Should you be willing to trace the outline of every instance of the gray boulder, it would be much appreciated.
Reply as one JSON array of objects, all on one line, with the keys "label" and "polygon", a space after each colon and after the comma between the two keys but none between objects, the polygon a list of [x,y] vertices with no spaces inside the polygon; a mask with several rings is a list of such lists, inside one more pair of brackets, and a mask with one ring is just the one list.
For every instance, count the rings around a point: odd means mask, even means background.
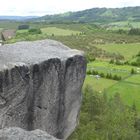
[{"label": "gray boulder", "polygon": [[27,42],[23,42],[7,45],[1,46],[0,49],[0,129],[7,127],[18,127],[22,128],[26,130],[32,130],[39,129],[45,131],[54,136],[58,138],[62,138],[66,139],[74,130],[78,122],[78,118],[81,102],[81,89],[84,81],[86,70],[86,61],[83,52],[71,49],[60,43],[56,41],[48,40],[44,40],[42,41]]},{"label": "gray boulder", "polygon": [[59,140],[50,135],[45,132],[46,131],[38,130],[39,129],[32,131],[26,131],[20,128],[12,127],[14,128],[7,128],[0,130],[0,140]]}]

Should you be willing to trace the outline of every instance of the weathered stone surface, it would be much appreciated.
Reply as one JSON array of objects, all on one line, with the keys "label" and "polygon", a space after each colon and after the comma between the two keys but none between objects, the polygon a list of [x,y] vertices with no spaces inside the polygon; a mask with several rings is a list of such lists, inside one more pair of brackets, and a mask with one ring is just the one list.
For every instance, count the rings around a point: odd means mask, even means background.
[{"label": "weathered stone surface", "polygon": [[50,134],[59,138],[67,138],[75,128],[77,124],[78,120],[78,116],[80,108],[81,102],[81,90],[85,76],[86,70],[86,62],[82,52],[76,50],[72,50],[60,43],[55,41],[49,40],[42,41],[28,42],[23,42],[9,45],[5,45],[0,47],[0,128],[11,127],[20,127],[27,130],[31,130],[40,129],[46,131]]},{"label": "weathered stone surface", "polygon": [[14,127],[12,128],[5,128],[1,130],[0,131],[0,140],[59,140],[57,139],[52,136],[48,134],[47,133],[47,132],[40,130],[36,129],[38,130],[30,131],[26,131],[20,128]]}]

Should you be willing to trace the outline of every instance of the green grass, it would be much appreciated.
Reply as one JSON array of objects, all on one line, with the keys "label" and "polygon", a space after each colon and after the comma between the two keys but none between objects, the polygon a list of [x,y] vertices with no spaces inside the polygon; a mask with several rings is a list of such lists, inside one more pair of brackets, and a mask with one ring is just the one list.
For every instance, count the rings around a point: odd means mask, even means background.
[{"label": "green grass", "polygon": [[118,29],[128,30],[133,27],[134,28],[140,28],[140,22],[133,22],[125,21],[121,21],[119,22],[113,22],[108,24],[109,27],[106,29],[113,30],[120,30]]},{"label": "green grass", "polygon": [[97,79],[93,76],[91,76],[87,75],[84,83],[84,87],[87,85],[91,85],[92,86],[94,91],[103,92],[103,91],[116,83],[118,82],[114,80],[105,79],[103,78]]},{"label": "green grass", "polygon": [[26,29],[22,30],[17,30],[17,33],[25,33],[29,31]]},{"label": "green grass", "polygon": [[125,81],[120,81],[122,82],[119,82],[108,89],[106,90],[107,94],[109,97],[109,98],[114,96],[117,93],[119,93],[123,101],[126,105],[132,106],[134,102],[136,104],[136,108],[137,108],[139,112],[140,110],[140,83],[139,85],[134,83],[130,83]]},{"label": "green grass", "polygon": [[[122,99],[125,104],[131,106],[135,101],[136,106],[139,112],[140,110],[140,83],[137,82],[137,79],[138,79],[140,82],[140,79],[140,75],[135,75],[131,77],[130,77],[124,81],[116,82],[118,81],[112,80],[101,78],[98,80],[94,77],[92,76],[86,76],[85,82],[84,84],[84,88],[87,84],[92,86],[94,91],[96,91],[102,93],[105,91],[110,99],[112,97],[117,93],[119,93]],[[135,78],[138,77],[137,78],[136,80]]]},{"label": "green grass", "polygon": [[48,27],[46,28],[41,28],[41,31],[45,34],[50,35],[54,34],[56,36],[64,36],[75,35],[81,33],[79,31],[75,31],[67,29],[63,29],[55,27]]},{"label": "green grass", "polygon": [[117,93],[119,93],[121,96],[125,104],[131,106],[135,102],[138,111],[140,111],[140,74],[137,74],[131,75],[130,72],[132,68],[136,71],[139,71],[139,69],[140,68],[127,65],[119,65],[111,64],[107,63],[109,62],[96,60],[97,61],[91,62],[93,63],[88,63],[88,69],[92,69],[93,68],[99,72],[108,73],[116,74],[120,76],[122,76],[123,79],[121,81],[117,81],[101,78],[98,81],[95,77],[91,76],[87,76],[84,85],[88,84],[92,86],[93,86],[93,90],[98,91],[96,92],[101,92],[105,91],[110,99],[112,97]]},{"label": "green grass", "polygon": [[131,69],[133,68],[136,72],[137,68],[137,67],[126,65],[120,65],[110,64],[109,62],[105,61],[97,61],[96,59],[96,61],[89,63],[88,64],[88,70],[92,70],[92,69],[97,71],[101,73],[108,74],[106,73],[111,73],[113,75],[117,75],[123,77],[121,78],[125,78],[128,77],[131,73]]},{"label": "green grass", "polygon": [[134,75],[124,80],[127,82],[131,82],[137,84],[139,84],[140,86],[140,74],[134,74]]},{"label": "green grass", "polygon": [[102,49],[108,52],[114,53],[112,52],[117,53],[118,53],[124,56],[126,60],[130,60],[132,57],[133,56],[137,54],[140,50],[140,43],[133,43],[129,44],[109,44],[101,45],[97,45],[97,47]]}]

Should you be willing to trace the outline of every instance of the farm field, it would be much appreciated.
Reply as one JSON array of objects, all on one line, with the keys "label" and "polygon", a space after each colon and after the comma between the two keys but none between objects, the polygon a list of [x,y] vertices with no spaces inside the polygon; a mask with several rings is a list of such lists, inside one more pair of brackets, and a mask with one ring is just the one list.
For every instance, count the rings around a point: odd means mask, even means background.
[{"label": "farm field", "polygon": [[[136,106],[136,108],[140,113],[140,101],[139,103],[140,99],[140,85],[139,83],[129,82],[126,80],[125,81],[121,81],[111,87],[106,90],[107,93],[109,98],[114,96],[117,93],[119,93],[123,101],[126,105],[132,106],[134,102]],[[139,77],[136,77],[140,79],[140,74],[139,76],[138,74]]]},{"label": "farm field", "polygon": [[[56,27],[48,27],[44,28],[41,28],[42,33],[50,36],[54,35],[55,36],[67,36],[79,34],[82,33],[80,31],[76,31],[67,29],[64,29]],[[26,30],[17,30],[17,33],[26,33],[29,31],[25,29]]]},{"label": "farm field", "polygon": [[108,24],[108,28],[106,29],[111,30],[120,30],[118,29],[128,30],[133,27],[134,28],[140,28],[140,22],[135,22],[131,21],[133,22],[123,21],[119,21],[121,22],[113,22]]},{"label": "farm field", "polygon": [[98,45],[96,47],[100,48],[108,52],[115,52],[120,54],[124,56],[125,59],[128,60],[132,59],[133,56],[137,54],[140,50],[140,43],[132,43],[128,44],[112,44]]},{"label": "farm field", "polygon": [[107,61],[101,61],[97,60],[97,61],[92,62],[88,64],[88,66],[87,70],[94,70],[99,72],[100,73],[105,73],[103,74],[111,73],[113,75],[117,75],[123,77],[121,78],[125,78],[127,77],[131,74],[131,70],[134,69],[134,71],[137,71],[138,67],[136,67],[128,65],[119,65],[111,64]]},{"label": "farm field", "polygon": [[[88,70],[95,70],[99,72],[101,72],[105,74],[110,73],[113,75],[115,74],[121,76],[123,80],[117,81],[109,79],[103,78],[102,77],[98,79],[93,76],[89,75],[87,76],[84,84],[85,87],[88,83],[88,85],[92,85],[93,89],[94,90],[100,93],[107,93],[107,95],[109,99],[113,97],[116,93],[119,93],[123,101],[126,105],[131,106],[135,103],[137,109],[140,113],[140,78],[139,67],[136,67],[128,65],[120,65],[110,64],[109,62],[105,61],[99,61],[99,60],[89,63],[88,64]],[[136,74],[131,74],[131,69],[133,69],[139,73]]]},{"label": "farm field", "polygon": [[74,31],[69,29],[65,29],[54,27],[48,27],[46,28],[41,28],[41,30],[43,33],[44,34],[50,35],[63,36],[75,35],[80,33],[82,33],[78,31]]},{"label": "farm field", "polygon": [[98,79],[94,76],[91,76],[87,75],[85,80],[84,87],[87,85],[88,85],[92,86],[94,91],[98,91],[99,93],[103,93],[104,91],[105,90],[112,86],[113,85],[117,83],[117,81],[103,78]]}]

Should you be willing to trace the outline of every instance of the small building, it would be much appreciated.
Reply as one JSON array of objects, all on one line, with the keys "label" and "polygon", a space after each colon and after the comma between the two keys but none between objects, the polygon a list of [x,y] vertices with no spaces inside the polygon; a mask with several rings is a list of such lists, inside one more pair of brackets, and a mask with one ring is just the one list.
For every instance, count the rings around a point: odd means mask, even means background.
[{"label": "small building", "polygon": [[9,30],[3,30],[1,33],[1,39],[4,41],[8,40],[12,38],[16,35],[16,30],[12,29],[7,29]]}]

